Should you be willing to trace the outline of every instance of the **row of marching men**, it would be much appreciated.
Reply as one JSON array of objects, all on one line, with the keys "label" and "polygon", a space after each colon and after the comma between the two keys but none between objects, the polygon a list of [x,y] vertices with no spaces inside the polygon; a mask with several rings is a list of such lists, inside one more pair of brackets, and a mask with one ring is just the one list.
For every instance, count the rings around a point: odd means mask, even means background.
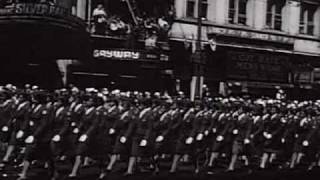
[{"label": "row of marching men", "polygon": [[277,162],[280,168],[294,168],[303,162],[307,162],[307,168],[311,169],[320,165],[319,156],[320,151],[319,112],[319,102],[302,102],[292,101],[283,103],[273,100],[230,98],[205,99],[201,101],[191,102],[182,97],[173,100],[169,97],[164,97],[145,95],[140,96],[136,95],[103,94],[96,91],[90,91],[83,93],[77,90],[61,90],[57,93],[48,93],[37,89],[37,91],[17,91],[13,92],[7,91],[1,92],[0,113],[1,143],[7,145],[0,167],[5,170],[6,165],[21,160],[22,169],[18,179],[25,179],[33,161],[38,160],[45,162],[52,180],[60,176],[55,165],[58,160],[70,160],[73,165],[69,177],[74,179],[78,176],[82,166],[88,164],[90,159],[95,159],[98,163],[101,170],[99,178],[102,179],[111,172],[117,163],[118,157],[129,156],[127,169],[125,175],[132,175],[142,158],[147,158],[154,168],[154,172],[158,173],[161,168],[162,155],[166,154],[172,157],[170,173],[177,172],[180,160],[187,154],[194,165],[196,174],[202,170],[211,171],[216,167],[220,158],[225,157],[229,160],[227,171],[233,171],[240,159],[244,167],[252,168],[252,164],[258,162],[258,168],[265,169]]}]

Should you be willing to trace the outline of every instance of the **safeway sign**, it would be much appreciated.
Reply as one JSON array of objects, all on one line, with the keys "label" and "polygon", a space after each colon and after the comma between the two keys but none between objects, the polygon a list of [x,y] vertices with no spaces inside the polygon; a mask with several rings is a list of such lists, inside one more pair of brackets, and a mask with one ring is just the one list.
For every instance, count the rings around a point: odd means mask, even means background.
[{"label": "safeway sign", "polygon": [[93,56],[95,57],[93,58],[108,58],[113,59],[130,60],[135,60],[140,59],[141,54],[140,53],[140,52],[131,51],[125,50],[94,50]]},{"label": "safeway sign", "polygon": [[106,59],[118,60],[137,61],[165,61],[168,59],[167,55],[163,54],[158,51],[159,52],[153,52],[142,50],[122,49],[115,49],[109,48],[111,49],[94,49],[93,52],[93,56],[95,59],[108,60]]}]

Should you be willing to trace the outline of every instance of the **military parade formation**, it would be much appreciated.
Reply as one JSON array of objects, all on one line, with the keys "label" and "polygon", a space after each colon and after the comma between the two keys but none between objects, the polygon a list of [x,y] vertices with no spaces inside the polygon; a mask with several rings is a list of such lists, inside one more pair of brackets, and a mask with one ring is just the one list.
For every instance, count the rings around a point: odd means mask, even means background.
[{"label": "military parade formation", "polygon": [[249,96],[237,97],[206,97],[192,101],[181,92],[174,96],[166,94],[145,92],[127,92],[115,90],[89,88],[82,90],[74,86],[52,91],[44,90],[36,86],[26,85],[21,89],[10,84],[0,87],[0,123],[1,157],[0,166],[1,172],[6,172],[7,167],[13,165],[20,168],[19,180],[26,179],[35,162],[41,163],[52,179],[59,179],[62,175],[57,169],[57,162],[67,162],[73,165],[66,176],[71,179],[77,178],[83,167],[95,163],[100,169],[99,179],[104,179],[115,171],[114,167],[121,161],[126,162],[127,166],[124,176],[132,176],[139,170],[146,167],[156,175],[164,170],[163,165],[164,161],[170,161],[169,174],[175,174],[184,163],[191,163],[194,173],[213,173],[222,163],[227,173],[242,168],[250,170],[263,170],[268,168],[287,169],[292,169],[303,166],[307,171],[320,167],[320,101],[301,101],[263,97],[259,98],[253,98]]}]

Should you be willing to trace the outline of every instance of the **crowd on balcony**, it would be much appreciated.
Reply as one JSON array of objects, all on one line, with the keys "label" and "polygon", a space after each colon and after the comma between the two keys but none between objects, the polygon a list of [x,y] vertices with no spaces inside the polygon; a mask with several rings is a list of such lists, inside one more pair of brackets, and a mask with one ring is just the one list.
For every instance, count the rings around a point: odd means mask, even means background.
[{"label": "crowd on balcony", "polygon": [[[94,9],[92,13],[91,26],[91,32],[95,34],[102,35],[106,35],[124,37],[132,36],[136,39],[142,39],[146,40],[146,43],[150,43],[151,45],[156,41],[164,41],[167,39],[167,35],[173,21],[174,15],[174,11],[171,7],[166,9],[166,12],[150,12],[146,7],[142,7],[137,4],[136,5],[137,1],[131,1],[128,3],[127,1],[126,12],[113,13],[109,10],[107,10],[103,4],[98,4]],[[130,2],[132,7],[128,7]]]}]

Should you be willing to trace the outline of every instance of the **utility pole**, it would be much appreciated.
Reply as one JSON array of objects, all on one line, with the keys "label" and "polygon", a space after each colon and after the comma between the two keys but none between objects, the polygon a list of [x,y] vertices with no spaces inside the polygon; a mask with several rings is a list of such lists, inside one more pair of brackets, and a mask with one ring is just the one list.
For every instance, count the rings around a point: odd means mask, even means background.
[{"label": "utility pole", "polygon": [[198,9],[197,22],[197,31],[196,48],[194,54],[193,53],[191,58],[192,66],[192,79],[190,85],[190,97],[191,101],[194,101],[196,97],[197,98],[202,98],[202,89],[204,78],[204,62],[201,44],[202,36],[202,0],[198,0],[197,9]]}]

